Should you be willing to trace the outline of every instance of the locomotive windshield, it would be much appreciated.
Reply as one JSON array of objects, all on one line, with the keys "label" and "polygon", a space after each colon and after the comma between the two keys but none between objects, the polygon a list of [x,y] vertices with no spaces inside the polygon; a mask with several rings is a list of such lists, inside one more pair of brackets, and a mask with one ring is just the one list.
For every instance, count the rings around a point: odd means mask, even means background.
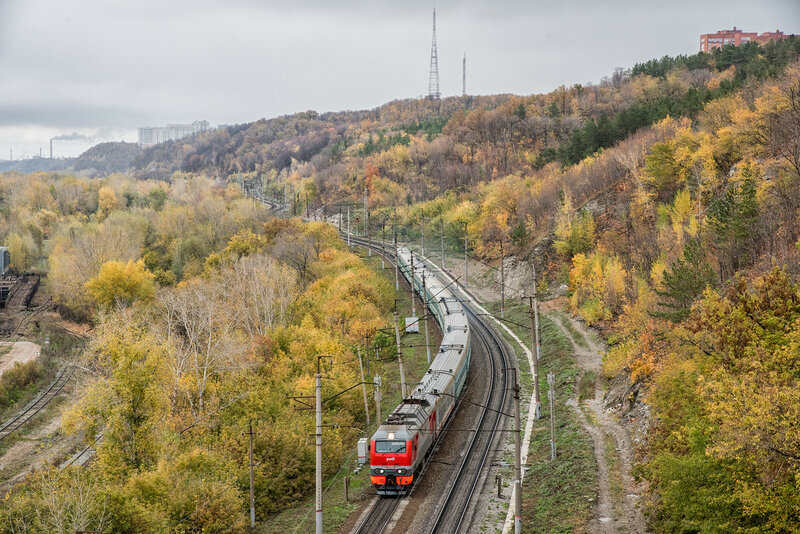
[{"label": "locomotive windshield", "polygon": [[406,441],[399,441],[375,440],[375,453],[406,453]]}]

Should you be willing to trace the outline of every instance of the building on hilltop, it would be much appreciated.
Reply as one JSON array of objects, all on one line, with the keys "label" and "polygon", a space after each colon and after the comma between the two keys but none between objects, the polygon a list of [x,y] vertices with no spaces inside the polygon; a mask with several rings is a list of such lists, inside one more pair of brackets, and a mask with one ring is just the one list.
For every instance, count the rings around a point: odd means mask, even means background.
[{"label": "building on hilltop", "polygon": [[171,140],[175,140],[194,135],[209,129],[209,122],[204,120],[202,121],[195,121],[190,124],[169,124],[165,127],[145,127],[139,128],[139,145],[144,148]]},{"label": "building on hilltop", "polygon": [[722,30],[712,34],[704,34],[700,36],[700,51],[705,52],[709,52],[715,49],[728,45],[740,46],[739,45],[754,41],[762,44],[770,41],[783,39],[790,36],[777,29],[776,32],[765,32],[759,35],[757,32],[744,32],[734,26],[732,30]]}]

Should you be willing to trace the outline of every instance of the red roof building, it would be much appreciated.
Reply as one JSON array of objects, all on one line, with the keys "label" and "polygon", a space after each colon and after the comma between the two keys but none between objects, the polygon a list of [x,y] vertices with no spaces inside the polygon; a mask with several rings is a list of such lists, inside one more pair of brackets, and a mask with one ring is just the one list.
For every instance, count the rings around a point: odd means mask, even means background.
[{"label": "red roof building", "polygon": [[719,31],[713,34],[704,34],[700,36],[700,51],[705,52],[728,45],[738,46],[753,41],[763,43],[770,41],[783,39],[789,36],[778,30],[775,32],[766,32],[759,35],[757,32],[744,32],[734,26],[732,30],[725,30]]}]

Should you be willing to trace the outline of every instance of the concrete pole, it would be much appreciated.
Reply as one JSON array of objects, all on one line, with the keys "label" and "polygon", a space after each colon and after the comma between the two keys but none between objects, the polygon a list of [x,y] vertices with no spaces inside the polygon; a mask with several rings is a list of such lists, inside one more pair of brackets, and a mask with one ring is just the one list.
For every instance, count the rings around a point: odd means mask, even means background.
[{"label": "concrete pole", "polygon": [[350,212],[350,208],[348,205],[347,212],[347,241],[348,249],[352,248],[351,247],[351,233]]},{"label": "concrete pole", "polygon": [[[533,415],[535,420],[538,420],[541,416],[540,390],[539,383],[539,359],[534,354],[533,361],[533,377],[534,387],[535,407],[535,411]],[[529,297],[530,306],[531,306],[530,314],[532,334],[532,339],[536,339],[536,327],[534,318],[533,303],[533,298]]]},{"label": "concrete pole", "polygon": [[465,267],[464,287],[467,288],[469,287],[468,276],[468,227],[466,222],[464,222],[464,229],[465,233],[464,242]]},{"label": "concrete pole", "polygon": [[556,441],[555,430],[554,407],[555,389],[554,391],[555,377],[553,373],[548,373],[547,378],[549,387],[548,392],[550,410],[551,430],[551,461],[556,459]]},{"label": "concrete pole", "polygon": [[393,234],[393,238],[395,257],[395,281],[396,291],[399,291],[399,253],[397,243],[396,217],[396,207],[394,213]]},{"label": "concrete pole", "polygon": [[425,338],[428,365],[430,366],[431,360],[431,349],[429,336],[428,317],[428,301],[426,285],[426,275],[423,268],[422,278],[423,286],[423,307],[422,311],[424,320]]},{"label": "concrete pole", "polygon": [[514,503],[515,525],[515,534],[521,534],[522,530],[521,507],[522,509],[521,486],[521,475],[522,471],[521,464],[521,427],[520,404],[520,388],[517,380],[516,369],[515,372],[514,396],[515,416],[515,428],[514,432],[515,440],[515,469],[514,492],[515,498]]},{"label": "concrete pole", "polygon": [[316,491],[315,500],[316,522],[316,534],[323,534],[322,490],[322,412],[321,389],[321,378],[320,361],[321,357],[318,357],[318,368],[315,376],[316,388],[316,433],[315,438],[316,460]]},{"label": "concrete pole", "polygon": [[385,230],[386,220],[384,219],[381,229],[382,230],[381,249],[381,260],[382,270],[385,269],[385,240],[386,234]]},{"label": "concrete pole", "polygon": [[414,254],[413,249],[410,253],[410,267],[411,271],[410,282],[411,300],[412,304],[412,317],[416,317],[416,308],[415,301],[416,303],[415,294],[415,281]]},{"label": "concrete pole", "polygon": [[381,377],[377,375],[373,377],[373,383],[375,388],[374,393],[374,398],[376,405],[376,420],[379,424],[382,420],[381,413],[381,402],[382,398],[381,387]]},{"label": "concrete pole", "polygon": [[[358,344],[357,348],[362,386],[363,396],[365,405],[366,423],[368,426],[370,422],[370,416],[366,386],[365,378],[364,373],[364,369],[361,355],[360,344]],[[369,350],[367,345],[367,355],[369,354]]]},{"label": "concrete pole", "polygon": [[501,238],[500,243],[501,263],[500,267],[501,281],[501,318],[504,318],[505,298],[505,289],[504,266],[504,255],[503,242]]},{"label": "concrete pole", "polygon": [[253,436],[252,421],[250,421],[249,426],[249,463],[250,485],[250,514],[251,530],[255,529],[255,510],[254,487],[254,474],[253,451]]},{"label": "concrete pole", "polygon": [[441,241],[441,264],[442,270],[445,270],[445,266],[444,243],[444,221],[443,216],[442,214],[441,223],[441,229],[440,233]]},{"label": "concrete pole", "polygon": [[[366,186],[364,189],[364,208],[365,216],[364,214],[365,222],[365,235],[368,241],[368,245],[371,245],[369,230],[369,223],[368,200],[368,190]],[[368,246],[368,256],[372,257],[371,256],[372,249],[371,246]]]},{"label": "concrete pole", "polygon": [[539,316],[538,307],[538,302],[536,278],[536,274],[535,263],[531,262],[533,266],[533,302],[535,325],[536,358],[537,362],[541,357],[540,338]]},{"label": "concrete pole", "polygon": [[407,395],[406,389],[406,385],[400,340],[399,324],[399,320],[397,310],[395,305],[394,317],[394,321],[396,336],[397,353],[398,357],[399,366],[401,383],[401,390],[402,398],[405,399]]},{"label": "concrete pole", "polygon": [[424,257],[425,251],[425,220],[424,209],[421,210],[422,216],[421,214],[422,224],[421,246],[421,253]]}]

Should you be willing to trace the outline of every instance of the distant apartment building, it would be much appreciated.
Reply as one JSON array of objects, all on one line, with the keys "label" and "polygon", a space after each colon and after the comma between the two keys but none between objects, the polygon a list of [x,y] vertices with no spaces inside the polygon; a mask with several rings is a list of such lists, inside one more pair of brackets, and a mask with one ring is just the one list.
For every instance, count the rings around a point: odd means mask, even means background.
[{"label": "distant apartment building", "polygon": [[783,39],[789,36],[778,30],[775,32],[765,32],[759,35],[757,32],[744,32],[734,26],[732,30],[722,30],[712,34],[704,34],[700,36],[700,51],[705,52],[709,52],[715,49],[728,45],[738,46],[753,41],[758,42],[762,44],[770,41]]},{"label": "distant apartment building", "polygon": [[169,124],[165,127],[145,127],[139,128],[139,143],[141,147],[148,147],[171,140],[175,140],[194,135],[198,133],[209,129],[209,125],[208,121],[196,121],[190,124]]}]

